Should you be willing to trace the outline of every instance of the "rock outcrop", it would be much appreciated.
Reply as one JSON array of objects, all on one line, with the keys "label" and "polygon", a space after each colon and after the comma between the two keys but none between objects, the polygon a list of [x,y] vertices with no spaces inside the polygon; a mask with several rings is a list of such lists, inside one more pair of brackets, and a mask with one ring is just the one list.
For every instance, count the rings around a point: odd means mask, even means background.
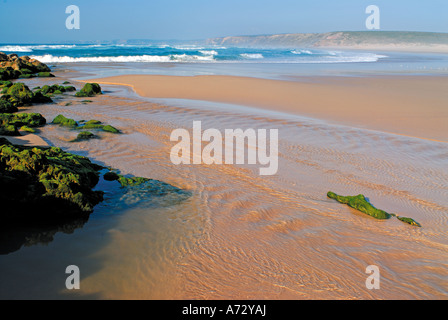
[{"label": "rock outcrop", "polygon": [[339,202],[347,205],[359,211],[369,215],[377,219],[388,219],[393,216],[398,218],[401,221],[409,224],[415,226],[421,227],[421,225],[417,222],[411,218],[401,217],[393,213],[389,213],[385,211],[376,208],[366,199],[364,195],[360,194],[356,196],[341,196],[329,191],[326,196]]}]

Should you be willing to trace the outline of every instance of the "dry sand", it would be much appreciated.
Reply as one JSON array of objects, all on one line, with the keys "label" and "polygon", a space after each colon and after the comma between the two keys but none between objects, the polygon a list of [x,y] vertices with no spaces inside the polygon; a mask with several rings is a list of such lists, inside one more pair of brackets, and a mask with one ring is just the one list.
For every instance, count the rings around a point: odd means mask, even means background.
[{"label": "dry sand", "polygon": [[103,84],[117,84],[131,86],[141,96],[156,98],[173,98],[212,101],[237,104],[296,114],[348,125],[399,134],[440,141],[448,142],[448,77],[422,76],[417,77],[405,76],[372,77],[366,78],[301,78],[296,81],[286,81],[230,76],[195,76],[191,77],[150,75],[125,75],[89,80]]}]

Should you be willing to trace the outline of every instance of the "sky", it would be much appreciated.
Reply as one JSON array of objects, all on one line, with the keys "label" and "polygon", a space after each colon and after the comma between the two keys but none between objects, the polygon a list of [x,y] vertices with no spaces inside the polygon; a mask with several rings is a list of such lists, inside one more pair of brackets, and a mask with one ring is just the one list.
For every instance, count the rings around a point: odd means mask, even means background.
[{"label": "sky", "polygon": [[[448,32],[448,0],[262,0],[128,0],[124,1],[112,0],[0,0],[0,43],[52,43],[56,42],[142,39],[165,40],[175,39],[182,40],[195,40],[226,36],[289,33],[314,33],[336,31],[366,31],[365,22],[368,16],[365,12],[367,5],[377,5],[380,10],[380,31],[415,31]],[[64,13],[68,5],[77,5],[80,10],[80,29],[66,29],[66,20],[69,14]]]}]

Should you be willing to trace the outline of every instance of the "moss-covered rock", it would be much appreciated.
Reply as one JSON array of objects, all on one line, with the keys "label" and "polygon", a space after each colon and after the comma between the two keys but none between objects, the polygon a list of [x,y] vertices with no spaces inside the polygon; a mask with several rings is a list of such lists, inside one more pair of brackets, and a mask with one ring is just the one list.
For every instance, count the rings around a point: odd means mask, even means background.
[{"label": "moss-covered rock", "polygon": [[16,83],[11,86],[10,86],[6,92],[6,94],[9,98],[8,99],[9,102],[16,106],[20,106],[32,103],[34,95],[32,91],[27,86],[22,83]]},{"label": "moss-covered rock", "polygon": [[120,131],[114,127],[110,125],[106,125],[104,126],[103,126],[102,130],[108,132],[117,134],[121,132]]},{"label": "moss-covered rock", "polygon": [[99,84],[95,83],[86,83],[82,89],[74,95],[77,97],[90,97],[94,96],[98,94],[102,94],[101,88]]},{"label": "moss-covered rock", "polygon": [[[34,219],[41,220],[47,218],[65,218],[71,216],[77,216],[91,213],[95,205],[103,199],[103,192],[93,190],[99,180],[99,171],[102,167],[92,163],[88,158],[64,152],[59,148],[32,148],[5,144],[0,146],[0,185],[3,190],[0,194],[0,200],[2,204],[1,219]],[[36,208],[41,208],[37,213]]]},{"label": "moss-covered rock", "polygon": [[76,91],[76,88],[73,86],[65,86],[64,88],[66,92],[71,92]]},{"label": "moss-covered rock", "polygon": [[6,88],[8,88],[4,94],[0,99],[5,100],[15,107],[19,107],[30,104],[35,103],[48,103],[52,102],[51,98],[42,93],[42,91],[38,90],[35,93],[28,88],[29,87],[22,83],[16,83]]},{"label": "moss-covered rock", "polygon": [[85,124],[86,125],[97,125],[102,123],[101,121],[97,120],[88,120],[90,121],[86,121]]},{"label": "moss-covered rock", "polygon": [[35,129],[31,128],[27,126],[22,126],[20,129],[20,131],[26,131],[24,132],[34,133],[36,132]]},{"label": "moss-covered rock", "polygon": [[110,172],[106,172],[103,177],[106,181],[115,181],[119,179],[120,177],[121,176],[116,173],[112,171],[108,171]]},{"label": "moss-covered rock", "polygon": [[32,102],[35,103],[50,103],[54,101],[47,95],[40,92],[35,92],[34,95]]},{"label": "moss-covered rock", "polygon": [[130,178],[120,175],[119,176],[118,181],[121,185],[122,187],[137,186],[142,184],[150,180],[150,179],[145,178],[141,177],[130,177]]},{"label": "moss-covered rock", "polygon": [[66,117],[60,114],[54,118],[52,122],[53,124],[57,124],[62,126],[71,127],[77,127],[78,125],[78,123],[74,120]]},{"label": "moss-covered rock", "polygon": [[20,113],[18,114],[0,113],[0,134],[5,135],[16,136],[21,134],[18,131],[18,129],[24,126],[31,128],[40,127],[46,125],[46,120],[41,114],[37,113]]},{"label": "moss-covered rock", "polygon": [[336,200],[341,203],[346,204],[351,207],[371,216],[377,219],[388,219],[392,216],[390,214],[382,210],[376,208],[371,204],[367,201],[364,195],[360,194],[356,196],[341,196],[334,193],[330,191],[327,194],[328,197]]},{"label": "moss-covered rock", "polygon": [[0,53],[0,80],[7,80],[21,78],[27,78],[31,77],[35,74],[42,73],[48,73],[51,71],[49,67],[43,63],[35,59],[30,58],[29,56],[25,56],[19,57],[15,54],[11,54],[7,55]]},{"label": "moss-covered rock", "polygon": [[17,128],[13,125],[6,123],[7,124],[0,123],[0,135],[13,136],[19,136],[20,134]]},{"label": "moss-covered rock", "polygon": [[356,196],[340,196],[330,191],[327,193],[327,197],[334,199],[341,203],[346,204],[351,207],[371,216],[377,219],[388,219],[393,216],[398,218],[399,220],[409,224],[415,226],[421,227],[421,225],[413,219],[404,217],[400,217],[393,213],[389,213],[385,211],[376,208],[371,204],[367,200],[364,195],[360,194]]},{"label": "moss-covered rock", "polygon": [[10,81],[0,81],[0,88],[5,88],[5,87],[7,88],[13,85],[14,84]]},{"label": "moss-covered rock", "polygon": [[27,79],[35,77],[31,74],[22,74],[17,78],[22,79]]},{"label": "moss-covered rock", "polygon": [[96,124],[92,123],[88,124],[87,123],[85,124],[81,127],[79,128],[82,129],[103,129],[104,125],[100,124]]},{"label": "moss-covered rock", "polygon": [[403,222],[407,223],[413,226],[421,227],[421,225],[413,219],[411,218],[397,216],[397,220],[398,219]]},{"label": "moss-covered rock", "polygon": [[102,124],[102,122],[98,120],[88,120],[90,121],[81,122],[80,120],[80,126],[77,128],[80,129],[94,130],[94,129],[117,134],[122,132],[121,131],[110,125],[106,125]]},{"label": "moss-covered rock", "polygon": [[73,142],[76,142],[88,140],[97,137],[94,134],[88,131],[83,131],[78,134],[76,139],[73,140]]},{"label": "moss-covered rock", "polygon": [[13,113],[18,111],[18,108],[12,105],[9,101],[1,99],[0,100],[0,113]]},{"label": "moss-covered rock", "polygon": [[55,77],[54,75],[49,72],[39,72],[38,74],[37,72],[37,77]]}]

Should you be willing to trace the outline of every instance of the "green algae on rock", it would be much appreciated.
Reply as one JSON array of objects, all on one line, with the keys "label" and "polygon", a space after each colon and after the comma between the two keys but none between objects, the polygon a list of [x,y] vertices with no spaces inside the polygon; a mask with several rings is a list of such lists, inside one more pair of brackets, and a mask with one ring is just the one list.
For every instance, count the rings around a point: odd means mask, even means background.
[{"label": "green algae on rock", "polygon": [[[56,147],[30,147],[13,145],[5,139],[0,138],[0,198],[2,202],[2,221],[28,224],[52,222],[89,216],[95,206],[104,200],[104,192],[96,189],[109,189],[113,185],[104,185],[110,181],[118,180],[120,187],[117,193],[107,194],[117,199],[113,206],[148,202],[156,196],[173,195],[167,202],[172,204],[185,199],[191,195],[190,193],[161,181],[139,177],[125,177],[114,172],[104,173],[107,169],[90,161],[91,160],[85,157],[65,152],[61,149]],[[126,203],[119,203],[123,195],[127,195]],[[102,172],[105,180],[99,184]],[[36,211],[37,207],[42,210]]]},{"label": "green algae on rock", "polygon": [[28,78],[41,75],[42,76],[54,76],[48,72],[51,71],[49,67],[43,63],[39,61],[28,56],[24,56],[20,57],[15,54],[11,54],[7,55],[1,52],[0,53],[0,80],[7,80],[21,78]]},{"label": "green algae on rock", "polygon": [[[63,218],[91,213],[94,206],[103,200],[103,192],[92,190],[99,181],[99,171],[102,167],[91,162],[88,158],[68,153],[59,148],[26,147],[8,144],[2,144],[0,148],[0,184],[4,190],[0,194],[0,198],[2,202],[2,215],[4,219],[15,218],[43,219],[47,216],[53,218]],[[42,208],[45,213],[36,213],[36,208]]]},{"label": "green algae on rock", "polygon": [[39,72],[37,75],[37,77],[55,77],[54,75],[49,72]]},{"label": "green algae on rock", "polygon": [[351,207],[371,216],[377,219],[388,219],[393,216],[398,218],[399,220],[409,224],[415,226],[421,227],[421,225],[414,220],[410,218],[400,217],[393,213],[388,213],[385,211],[376,208],[371,204],[367,200],[364,195],[360,194],[356,196],[340,196],[330,191],[327,193],[327,197],[334,199],[341,203],[346,204]]},{"label": "green algae on rock", "polygon": [[328,197],[336,200],[341,203],[346,204],[351,207],[371,216],[377,219],[388,219],[392,216],[390,214],[382,210],[376,208],[365,199],[364,195],[360,194],[356,196],[341,196],[334,193],[330,191],[327,194]]},{"label": "green algae on rock", "polygon": [[411,218],[396,216],[397,218],[398,219],[403,222],[407,223],[413,226],[421,227],[421,225],[413,219]]},{"label": "green algae on rock", "polygon": [[35,103],[48,103],[52,102],[51,98],[50,98],[44,94],[38,89],[35,93],[28,88],[29,87],[21,83],[17,83],[5,88],[4,95],[0,99],[8,102],[15,107],[19,107],[30,104]]},{"label": "green algae on rock", "polygon": [[86,83],[82,89],[74,95],[77,97],[92,97],[98,94],[102,94],[101,88],[99,84],[95,83]]},{"label": "green algae on rock", "polygon": [[62,126],[71,127],[77,127],[78,125],[78,123],[74,120],[66,117],[60,114],[54,118],[52,122],[53,124],[57,124]]},{"label": "green algae on rock", "polygon": [[18,131],[18,129],[24,126],[26,126],[30,128],[41,127],[46,124],[46,120],[41,114],[37,113],[18,113],[14,114],[6,113],[0,113],[0,134],[12,136],[17,136],[21,134]]},{"label": "green algae on rock", "polygon": [[84,132],[80,132],[77,136],[76,139],[72,140],[72,142],[76,142],[88,140],[96,137],[93,133],[86,131],[82,131]]},{"label": "green algae on rock", "polygon": [[18,108],[10,103],[10,102],[6,100],[0,99],[0,113],[14,113],[18,111]]}]

